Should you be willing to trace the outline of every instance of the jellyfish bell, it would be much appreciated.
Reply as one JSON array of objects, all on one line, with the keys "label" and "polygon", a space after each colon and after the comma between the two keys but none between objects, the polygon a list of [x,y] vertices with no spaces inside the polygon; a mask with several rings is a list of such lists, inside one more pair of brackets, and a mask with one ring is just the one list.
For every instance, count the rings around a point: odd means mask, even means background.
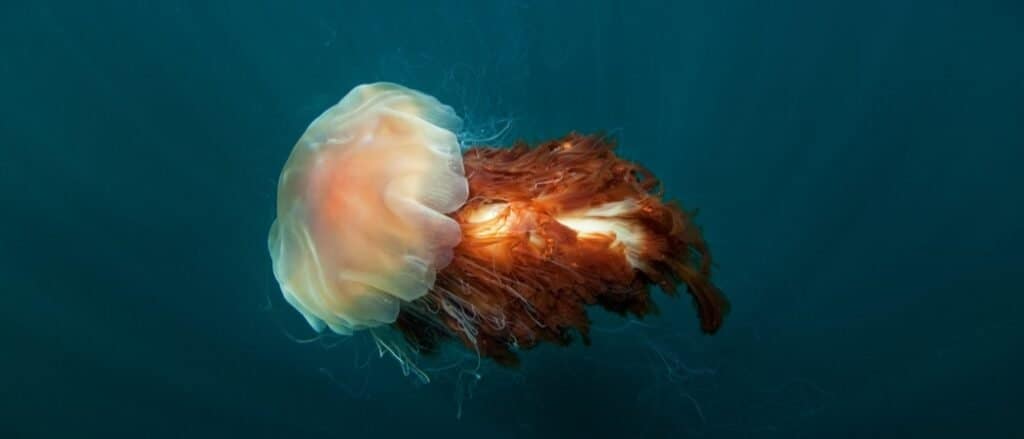
[{"label": "jellyfish bell", "polygon": [[463,171],[461,151],[454,133],[462,123],[452,109],[429,96],[395,84],[379,83],[358,86],[339,102],[313,121],[294,147],[279,177],[276,217],[268,239],[274,274],[286,299],[317,332],[327,328],[342,335],[395,322],[402,304],[424,296],[433,284],[437,270],[446,267],[461,236],[459,226],[448,214],[466,202],[467,184]]},{"label": "jellyfish bell", "polygon": [[586,307],[595,306],[641,318],[656,310],[649,291],[654,285],[672,295],[682,284],[693,299],[703,332],[717,332],[729,303],[711,281],[711,253],[693,219],[679,204],[663,200],[658,180],[647,170],[614,154],[615,143],[606,136],[575,134],[532,146],[521,143],[508,147],[477,145],[462,150],[455,134],[462,122],[452,109],[430,96],[392,83],[360,85],[311,123],[291,152],[278,180],[277,215],[268,239],[274,274],[286,299],[316,331],[330,330],[343,336],[368,329],[380,349],[399,360],[405,372],[429,380],[412,358],[434,354],[448,341],[505,366],[517,365],[520,353],[541,343],[568,344],[576,335],[588,343],[590,322]]}]

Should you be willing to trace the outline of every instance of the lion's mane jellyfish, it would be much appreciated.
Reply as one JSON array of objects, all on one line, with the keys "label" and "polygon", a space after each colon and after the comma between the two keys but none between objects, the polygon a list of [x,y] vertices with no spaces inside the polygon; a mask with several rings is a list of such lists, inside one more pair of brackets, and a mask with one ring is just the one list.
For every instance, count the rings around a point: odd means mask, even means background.
[{"label": "lion's mane jellyfish", "polygon": [[604,136],[573,134],[534,146],[519,143],[511,147],[471,146],[462,150],[454,133],[462,124],[452,109],[429,96],[395,84],[377,83],[357,87],[311,124],[294,148],[279,178],[276,220],[270,229],[269,246],[275,275],[288,302],[316,329],[347,335],[365,329],[373,333],[381,346],[409,367],[410,353],[431,354],[449,339],[503,365],[517,365],[519,352],[545,342],[566,345],[576,335],[589,344],[587,305],[597,305],[620,314],[642,317],[655,311],[649,288],[656,285],[671,295],[682,285],[692,297],[704,333],[717,331],[729,304],[711,281],[711,255],[690,215],[677,204],[663,202],[656,178],[644,168],[614,155],[614,143]]}]

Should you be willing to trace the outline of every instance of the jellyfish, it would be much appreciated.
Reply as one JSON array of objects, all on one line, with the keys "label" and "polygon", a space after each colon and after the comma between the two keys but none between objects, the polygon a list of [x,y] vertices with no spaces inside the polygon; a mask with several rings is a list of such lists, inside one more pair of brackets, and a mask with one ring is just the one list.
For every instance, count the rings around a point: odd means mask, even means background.
[{"label": "jellyfish", "polygon": [[599,306],[616,313],[640,318],[657,311],[650,292],[654,286],[673,296],[682,288],[692,297],[702,332],[717,332],[730,305],[712,281],[712,255],[690,213],[677,203],[665,201],[657,178],[646,168],[615,155],[615,141],[608,136],[574,133],[532,146],[520,141],[509,147],[460,144],[457,134],[463,124],[453,109],[427,94],[388,82],[356,86],[342,100],[313,121],[291,151],[279,178],[276,215],[268,241],[274,275],[284,296],[314,330],[349,335],[363,330],[372,333],[381,347],[410,368],[413,354],[431,355],[450,342],[506,367],[518,365],[521,353],[542,343],[567,345],[576,338],[590,344],[588,307]]}]

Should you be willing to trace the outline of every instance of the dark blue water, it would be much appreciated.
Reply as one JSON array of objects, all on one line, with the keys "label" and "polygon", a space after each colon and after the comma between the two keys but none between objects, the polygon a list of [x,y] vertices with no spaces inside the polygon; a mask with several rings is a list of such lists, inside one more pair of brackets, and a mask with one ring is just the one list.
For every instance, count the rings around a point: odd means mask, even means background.
[{"label": "dark blue water", "polygon": [[[1020,280],[1024,242],[1024,104],[1024,8],[1012,1],[778,1],[393,2],[376,0],[281,2],[7,2],[0,6],[0,149],[0,341],[0,436],[7,437],[656,437],[1005,437],[1020,435],[1023,297]],[[617,134],[623,155],[644,163],[663,178],[668,193],[695,208],[717,259],[717,279],[734,304],[724,328],[714,338],[700,335],[689,301],[658,297],[662,315],[632,324],[598,313],[594,346],[532,350],[519,371],[484,366],[482,380],[444,370],[427,386],[403,376],[393,360],[378,357],[367,337],[297,344],[312,334],[279,296],[265,247],[277,176],[289,150],[309,122],[356,84],[380,80],[399,82],[437,96],[464,116],[473,136],[485,137],[511,124],[502,140],[550,138],[575,130]]]}]

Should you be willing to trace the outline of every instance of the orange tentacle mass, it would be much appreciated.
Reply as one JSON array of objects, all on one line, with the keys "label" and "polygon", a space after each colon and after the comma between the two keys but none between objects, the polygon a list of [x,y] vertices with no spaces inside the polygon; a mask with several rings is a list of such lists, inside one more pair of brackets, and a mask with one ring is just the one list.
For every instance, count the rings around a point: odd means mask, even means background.
[{"label": "orange tentacle mass", "polygon": [[541,342],[570,343],[574,331],[589,344],[589,322],[585,307],[596,304],[614,312],[641,317],[656,311],[648,289],[655,284],[671,295],[681,283],[693,297],[703,331],[711,334],[719,328],[729,303],[711,281],[711,255],[690,215],[676,204],[663,202],[657,190],[659,183],[648,170],[614,155],[614,144],[602,136],[572,135],[531,148],[522,143],[510,148],[476,147],[464,152],[464,163],[469,185],[469,201],[453,215],[462,228],[462,242],[455,248],[452,263],[439,273],[432,292],[400,314],[396,325],[413,345],[429,353],[444,339],[452,337],[505,365],[517,364],[515,350],[530,348]]}]

